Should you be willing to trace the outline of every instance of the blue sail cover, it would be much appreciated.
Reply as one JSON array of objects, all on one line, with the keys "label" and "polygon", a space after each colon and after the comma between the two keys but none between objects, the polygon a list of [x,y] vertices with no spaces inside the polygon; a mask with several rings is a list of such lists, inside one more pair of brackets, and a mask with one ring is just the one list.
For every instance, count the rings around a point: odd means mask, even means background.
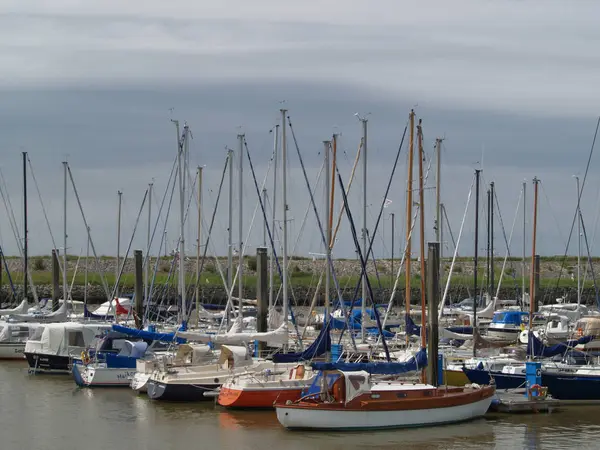
[{"label": "blue sail cover", "polygon": [[421,327],[415,324],[410,315],[406,314],[405,316],[406,324],[406,334],[409,335],[420,336],[421,332]]},{"label": "blue sail cover", "polygon": [[302,352],[296,353],[277,353],[273,355],[273,361],[277,363],[284,363],[311,360],[316,357],[322,355],[331,350],[331,344],[330,329],[332,321],[330,319],[312,344]]},{"label": "blue sail cover", "polygon": [[556,344],[552,346],[545,346],[543,342],[530,332],[528,337],[529,343],[527,346],[527,354],[531,356],[540,357],[551,357],[556,355],[563,354],[569,350],[580,344],[585,344],[593,340],[593,336],[584,336],[578,339],[573,340],[569,340],[566,342]]},{"label": "blue sail cover", "polygon": [[170,342],[175,341],[178,343],[184,343],[187,341],[182,338],[176,338],[174,333],[158,333],[144,330],[140,330],[126,327],[114,324],[112,326],[112,330],[120,332],[129,336],[138,337],[144,339],[166,342]]},{"label": "blue sail cover", "polygon": [[311,364],[313,370],[321,371],[328,370],[355,371],[365,371],[372,374],[400,374],[419,370],[427,366],[427,355],[425,349],[421,349],[409,360],[405,362],[371,362],[367,363],[323,362],[316,362]]}]

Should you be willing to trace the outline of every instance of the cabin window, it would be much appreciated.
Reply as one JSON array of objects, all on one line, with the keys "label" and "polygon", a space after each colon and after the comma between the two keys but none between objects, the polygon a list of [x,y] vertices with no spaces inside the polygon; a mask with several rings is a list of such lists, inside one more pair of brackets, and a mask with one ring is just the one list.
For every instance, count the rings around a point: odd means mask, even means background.
[{"label": "cabin window", "polygon": [[399,392],[395,395],[399,398],[405,398],[407,397],[407,393],[403,392]]},{"label": "cabin window", "polygon": [[424,396],[428,397],[433,395],[433,391],[429,391],[431,390],[427,391],[424,391],[423,394]]},{"label": "cabin window", "polygon": [[71,347],[85,347],[85,343],[83,335],[84,334],[80,331],[70,331],[68,334],[68,345]]}]

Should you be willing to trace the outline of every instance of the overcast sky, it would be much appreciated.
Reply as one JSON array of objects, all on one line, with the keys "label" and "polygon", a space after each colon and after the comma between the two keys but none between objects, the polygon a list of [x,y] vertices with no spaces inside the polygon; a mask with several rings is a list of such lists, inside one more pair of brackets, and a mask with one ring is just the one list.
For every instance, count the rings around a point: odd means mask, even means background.
[{"label": "overcast sky", "polygon": [[[543,254],[563,254],[576,204],[575,173],[583,176],[600,109],[598,44],[600,7],[596,2],[479,1],[429,2],[425,5],[396,1],[357,2],[320,2],[230,1],[210,2],[140,0],[91,2],[58,0],[50,1],[5,1],[0,16],[0,164],[18,226],[22,224],[21,151],[28,151],[58,248],[62,246],[63,159],[69,162],[98,254],[116,254],[117,190],[123,190],[122,254],[127,247],[146,186],[154,180],[153,221],[156,215],[176,153],[173,120],[187,121],[194,135],[190,147],[191,177],[197,165],[205,166],[204,195],[205,232],[214,206],[227,147],[237,149],[236,134],[245,133],[260,185],[264,179],[272,153],[274,125],[280,120],[279,108],[288,109],[319,207],[323,211],[323,185],[314,185],[323,158],[322,141],[340,132],[339,169],[346,184],[362,131],[355,112],[368,116],[368,228],[372,231],[410,108],[422,118],[428,166],[436,136],[444,136],[442,194],[453,233],[457,238],[475,168],[483,168],[481,208],[483,212],[487,183],[495,181],[503,225],[509,235],[523,181],[527,182],[527,251],[531,252],[532,177],[540,177],[538,251]],[[314,214],[310,209],[303,234],[299,234],[309,199],[294,145],[289,139],[290,250],[299,255],[322,251]],[[402,247],[405,223],[406,149],[404,145],[375,247],[376,257],[391,256],[391,212],[396,216],[395,257]],[[49,254],[52,244],[31,172],[29,178],[29,215],[30,247],[32,254]],[[594,154],[581,203],[590,245],[594,253],[600,183],[598,158]],[[68,204],[69,253],[85,252],[85,228],[69,181]],[[211,253],[227,253],[227,182],[216,217]],[[244,240],[248,231],[257,199],[247,162],[244,158]],[[5,212],[0,217],[0,239],[6,254],[18,254],[18,247]],[[350,194],[356,227],[360,232],[362,175],[359,169]],[[473,254],[474,208],[470,207],[460,248],[462,255]],[[348,225],[344,223],[334,253],[341,258],[355,256]],[[176,191],[166,236],[171,249],[176,245],[179,205]],[[426,189],[426,239],[433,239],[433,189]],[[262,221],[259,213],[247,242],[251,255],[262,242]],[[522,254],[522,205],[511,247],[512,254]],[[192,211],[187,229],[187,252],[195,252],[196,211]],[[147,220],[145,210],[132,247],[145,248]],[[507,251],[497,215],[496,249],[501,256]],[[237,243],[237,173],[234,198],[234,235]],[[163,221],[151,248],[158,252]],[[266,184],[270,198],[273,190],[272,171]],[[426,185],[435,186],[434,164]],[[485,220],[482,216],[481,241],[485,248]],[[445,243],[445,254],[452,252],[451,242]]]}]

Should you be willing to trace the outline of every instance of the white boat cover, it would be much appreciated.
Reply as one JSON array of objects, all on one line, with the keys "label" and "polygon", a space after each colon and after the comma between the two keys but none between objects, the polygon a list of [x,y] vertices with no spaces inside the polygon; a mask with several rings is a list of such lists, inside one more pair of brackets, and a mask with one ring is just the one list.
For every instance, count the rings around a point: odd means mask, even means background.
[{"label": "white boat cover", "polygon": [[[14,342],[15,340],[19,341],[24,342],[25,338],[24,333],[28,333],[29,338],[35,330],[40,326],[36,323],[12,323],[2,322],[0,325],[0,342]],[[15,335],[18,337],[15,339]]]},{"label": "white boat cover", "polygon": [[195,332],[177,331],[176,336],[183,338],[193,342],[198,342],[207,343],[211,342],[215,344],[241,344],[256,341],[264,342],[271,346],[275,346],[285,344],[288,339],[288,329],[287,324],[282,324],[278,329],[268,332],[250,332],[246,333],[231,331],[225,334],[219,335]]},{"label": "white boat cover", "polygon": [[0,309],[0,316],[10,315],[15,314],[26,314],[28,309],[28,306],[27,299],[24,299],[19,306],[18,306],[14,308],[4,309]]},{"label": "white boat cover", "polygon": [[369,373],[365,371],[345,372],[340,371],[345,379],[345,387],[346,393],[345,400],[346,404],[358,396],[371,390]]},{"label": "white boat cover", "polygon": [[139,358],[143,357],[148,347],[147,343],[143,341],[134,342],[127,340],[125,340],[121,349],[118,355],[121,356],[126,356],[134,358]]},{"label": "white boat cover", "polygon": [[269,308],[267,320],[268,326],[268,328],[274,330],[280,327],[284,322],[282,313],[278,312],[274,306],[273,306]]},{"label": "white boat cover", "polygon": [[70,347],[85,348],[89,346],[97,335],[104,331],[111,330],[111,325],[105,324],[93,324],[70,322],[56,323],[46,324],[36,330],[35,336],[26,342],[25,352],[31,352],[43,354],[62,355],[67,355]]},{"label": "white boat cover", "polygon": [[439,337],[440,339],[444,338],[449,339],[466,340],[470,340],[474,339],[472,334],[467,334],[457,333],[450,331],[446,328],[440,327],[439,330]]},{"label": "white boat cover", "polygon": [[234,346],[222,345],[220,355],[218,362],[219,365],[232,369],[235,367],[245,366],[251,364],[253,360],[249,352],[247,347]]},{"label": "white boat cover", "polygon": [[173,361],[174,365],[199,364],[211,360],[213,355],[211,348],[207,345],[181,344],[178,347]]}]

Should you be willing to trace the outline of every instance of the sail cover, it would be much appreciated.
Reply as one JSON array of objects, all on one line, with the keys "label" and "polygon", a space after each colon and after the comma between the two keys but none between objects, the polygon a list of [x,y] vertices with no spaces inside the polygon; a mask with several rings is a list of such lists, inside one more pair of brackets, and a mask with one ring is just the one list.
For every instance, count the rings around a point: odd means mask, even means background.
[{"label": "sail cover", "polygon": [[177,331],[177,337],[186,339],[193,342],[207,343],[211,342],[215,344],[241,344],[256,341],[264,342],[271,346],[280,345],[287,343],[288,337],[288,329],[287,324],[282,324],[278,329],[268,332],[258,332],[250,333],[238,332],[233,329],[229,332],[225,334],[213,334],[185,331]]},{"label": "sail cover", "polygon": [[[176,337],[175,333],[162,333],[152,332],[145,330],[141,330],[127,327],[116,324],[112,324],[112,330],[125,334],[129,336],[136,337],[144,339],[166,342],[170,342],[175,341]],[[185,339],[181,338],[177,338],[177,343],[184,343]]]},{"label": "sail cover", "polygon": [[550,346],[546,346],[543,342],[532,333],[530,331],[528,338],[530,343],[527,347],[527,354],[531,356],[540,357],[550,357],[564,353],[580,344],[585,344],[589,342],[593,339],[593,336],[584,336],[578,339],[570,340]]},{"label": "sail cover", "polygon": [[322,355],[331,349],[331,340],[330,333],[331,319],[322,329],[320,333],[312,344],[302,352],[294,353],[278,353],[273,355],[273,361],[277,363],[284,363],[311,360],[316,357]]},{"label": "sail cover", "polygon": [[28,306],[27,299],[24,299],[19,306],[18,306],[14,308],[4,309],[0,309],[0,316],[15,314],[26,314],[28,309]]},{"label": "sail cover", "polygon": [[60,307],[56,311],[46,314],[14,314],[10,316],[15,320],[22,322],[38,322],[42,323],[61,322],[65,322],[67,319],[67,302],[63,302]]},{"label": "sail cover", "polygon": [[323,371],[324,370],[339,370],[344,372],[363,371],[372,374],[400,374],[419,370],[427,366],[427,355],[425,349],[421,349],[411,358],[405,362],[380,362],[358,363],[351,363],[339,362],[335,363],[317,362],[311,364],[313,370]]}]

